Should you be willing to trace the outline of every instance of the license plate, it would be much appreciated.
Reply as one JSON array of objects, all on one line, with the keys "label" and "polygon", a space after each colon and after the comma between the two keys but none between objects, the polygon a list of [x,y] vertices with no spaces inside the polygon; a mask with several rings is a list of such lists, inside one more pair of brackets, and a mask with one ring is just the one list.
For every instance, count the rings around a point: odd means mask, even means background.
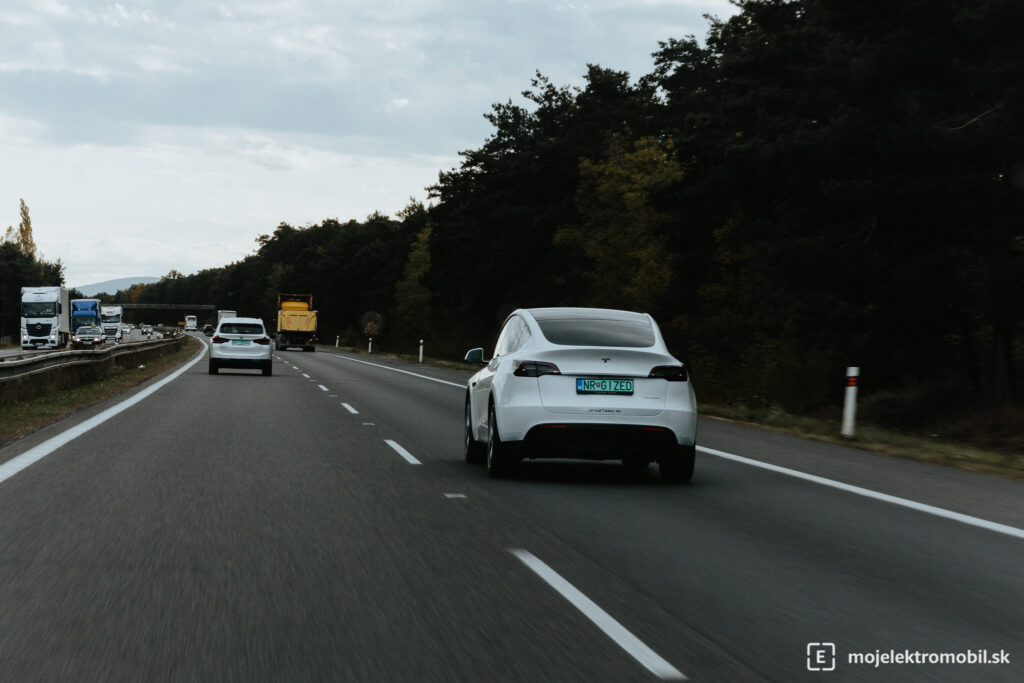
[{"label": "license plate", "polygon": [[577,378],[576,383],[576,390],[578,394],[601,394],[624,395],[632,395],[634,390],[634,381],[630,379],[590,378]]},{"label": "license plate", "polygon": [[250,345],[250,340],[232,340],[232,345]]}]

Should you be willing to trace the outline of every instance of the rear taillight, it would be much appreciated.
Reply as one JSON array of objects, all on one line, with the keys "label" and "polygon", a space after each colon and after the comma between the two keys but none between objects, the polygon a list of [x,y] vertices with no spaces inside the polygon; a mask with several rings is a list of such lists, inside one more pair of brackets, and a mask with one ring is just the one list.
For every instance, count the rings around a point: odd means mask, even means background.
[{"label": "rear taillight", "polygon": [[230,341],[228,338],[225,338],[218,335],[216,335],[211,339],[212,343],[218,344],[223,343]]},{"label": "rear taillight", "polygon": [[551,363],[525,360],[523,361],[517,361],[513,374],[518,377],[538,377],[542,375],[554,374],[557,375],[561,374],[559,368]]},{"label": "rear taillight", "polygon": [[269,338],[265,337],[264,338],[252,340],[257,344],[264,345],[269,345],[271,340]]},{"label": "rear taillight", "polygon": [[649,378],[661,378],[670,381],[688,381],[687,371],[685,366],[680,365],[678,366],[658,366],[653,368],[649,374]]}]

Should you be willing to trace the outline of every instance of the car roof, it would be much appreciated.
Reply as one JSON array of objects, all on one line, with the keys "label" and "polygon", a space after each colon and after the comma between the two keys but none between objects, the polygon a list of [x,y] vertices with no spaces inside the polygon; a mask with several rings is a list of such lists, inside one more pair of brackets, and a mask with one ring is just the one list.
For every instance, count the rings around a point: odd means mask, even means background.
[{"label": "car roof", "polygon": [[573,307],[547,307],[539,308],[523,309],[538,321],[555,319],[564,320],[570,319],[583,320],[593,320],[598,319],[642,323],[651,323],[649,314],[612,309]]},{"label": "car roof", "polygon": [[218,324],[231,323],[254,323],[262,325],[263,323],[262,319],[258,318],[244,317],[225,317],[220,320]]}]

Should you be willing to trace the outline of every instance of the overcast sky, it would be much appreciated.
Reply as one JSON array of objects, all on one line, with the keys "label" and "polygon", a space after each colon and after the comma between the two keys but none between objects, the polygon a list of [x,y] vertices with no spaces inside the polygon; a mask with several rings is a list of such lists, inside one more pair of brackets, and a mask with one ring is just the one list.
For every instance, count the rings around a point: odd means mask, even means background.
[{"label": "overcast sky", "polygon": [[255,238],[284,222],[301,227],[329,218],[362,220],[376,209],[392,216],[413,197],[423,202],[439,171],[458,166],[457,151],[479,147],[492,130],[483,117],[493,103],[510,99],[525,105],[520,95],[537,69],[558,85],[580,85],[587,62],[630,73],[635,78],[650,72],[659,40],[707,33],[706,13],[725,18],[735,11],[725,0],[591,0],[587,2],[395,0],[372,2],[333,0],[165,0],[82,2],[70,0],[3,0],[0,4],[0,229],[19,223],[19,197],[30,209],[36,243],[46,259],[63,261],[68,286],[131,276],[162,276],[174,268],[186,274],[236,261],[255,251]]}]

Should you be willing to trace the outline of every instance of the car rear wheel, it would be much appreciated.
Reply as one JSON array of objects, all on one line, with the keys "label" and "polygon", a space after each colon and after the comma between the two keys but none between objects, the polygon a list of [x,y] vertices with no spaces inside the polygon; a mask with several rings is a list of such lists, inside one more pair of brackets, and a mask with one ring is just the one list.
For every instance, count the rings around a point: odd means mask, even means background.
[{"label": "car rear wheel", "polygon": [[695,446],[679,446],[672,455],[663,456],[659,461],[659,471],[663,481],[673,483],[684,483],[690,481],[694,473],[695,461]]},{"label": "car rear wheel", "polygon": [[486,463],[488,474],[492,477],[503,477],[508,475],[514,466],[515,460],[509,452],[509,445],[501,441],[497,426],[495,410],[493,404],[489,407],[488,424],[488,436],[486,456]]},{"label": "car rear wheel", "polygon": [[218,367],[215,360],[211,359],[210,358],[208,368],[208,373],[213,375],[218,374]]},{"label": "car rear wheel", "polygon": [[262,369],[262,374],[265,376],[271,376],[273,371],[272,361],[267,361]]},{"label": "car rear wheel", "polygon": [[476,440],[473,426],[470,403],[467,395],[465,406],[465,461],[468,463],[478,463],[483,461],[484,457],[484,451],[483,444]]}]

